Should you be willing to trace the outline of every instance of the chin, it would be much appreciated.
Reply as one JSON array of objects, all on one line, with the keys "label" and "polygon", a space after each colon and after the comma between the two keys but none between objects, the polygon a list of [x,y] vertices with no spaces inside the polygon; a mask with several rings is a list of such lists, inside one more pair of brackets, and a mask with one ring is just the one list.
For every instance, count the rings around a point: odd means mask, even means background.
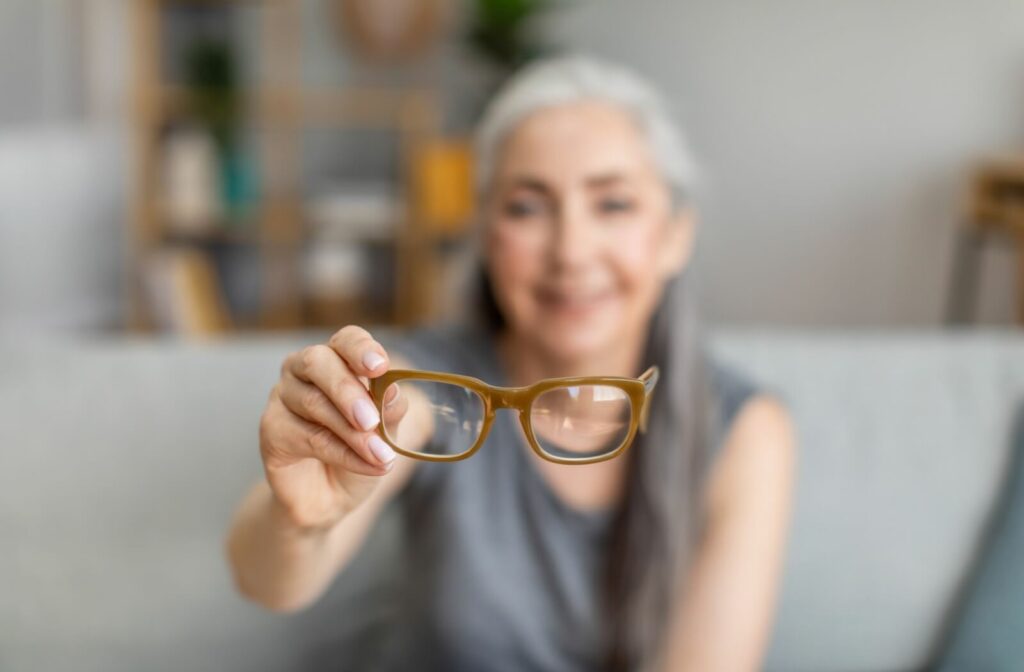
[{"label": "chin", "polygon": [[554,357],[567,362],[598,355],[606,351],[610,343],[615,340],[611,335],[595,330],[574,330],[564,332],[545,339],[545,346]]},{"label": "chin", "polygon": [[560,307],[552,304],[535,295],[529,294],[516,297],[508,303],[513,324],[517,324],[520,333],[554,358],[566,362],[571,362],[592,356],[602,356],[621,343],[629,332],[626,322],[632,318],[631,311],[627,310],[630,298],[619,291],[599,304],[586,307]]},{"label": "chin", "polygon": [[546,322],[540,330],[539,336],[544,348],[552,355],[565,361],[571,361],[584,357],[603,354],[621,340],[623,326],[617,312],[611,311],[606,315],[596,316],[587,320],[563,320]]}]

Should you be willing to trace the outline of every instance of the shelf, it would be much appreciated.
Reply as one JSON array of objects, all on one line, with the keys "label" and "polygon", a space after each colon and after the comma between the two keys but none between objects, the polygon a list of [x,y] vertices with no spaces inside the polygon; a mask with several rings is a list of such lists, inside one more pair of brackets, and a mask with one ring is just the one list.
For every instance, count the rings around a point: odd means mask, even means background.
[{"label": "shelf", "polygon": [[207,226],[190,231],[171,225],[165,218],[161,218],[158,236],[155,242],[159,244],[204,245],[267,245],[281,247],[294,247],[300,245],[305,236],[303,232],[292,233],[280,232],[273,234],[267,231],[263,231],[257,215],[252,215],[239,219],[222,218],[213,221]]},{"label": "shelf", "polygon": [[[141,0],[132,3],[133,65],[131,111],[137,179],[131,191],[125,251],[129,264],[141,278],[153,259],[165,256],[178,260],[203,281],[182,296],[176,284],[171,298],[202,306],[212,303],[254,269],[260,279],[257,298],[233,294],[235,309],[244,304],[245,315],[229,315],[231,324],[215,324],[208,329],[256,331],[318,327],[337,328],[346,321],[407,326],[429,318],[433,310],[427,286],[449,245],[468,240],[468,232],[419,227],[432,213],[424,210],[415,187],[418,153],[441,129],[439,93],[430,87],[382,88],[361,87],[318,88],[302,82],[303,26],[300,0]],[[245,199],[245,216],[218,216],[192,231],[171,225],[184,219],[168,217],[163,136],[179,120],[195,118],[195,94],[179,83],[161,81],[164,37],[169,5],[254,6],[270,9],[260,19],[258,51],[262,76],[238,89],[238,125],[259,135],[251,160],[256,165],[253,200]],[[327,221],[328,226],[315,226],[303,176],[306,131],[318,129],[395,132],[401,163],[396,179],[395,198],[411,207],[396,213],[394,228],[358,227],[343,217]],[[309,296],[302,284],[310,248],[361,244],[357,251],[373,258],[369,265],[382,277],[360,300],[343,302]],[[152,330],[156,308],[136,277],[125,284],[126,313],[133,328]],[[232,280],[216,276],[217,264],[239,271]],[[326,255],[347,253],[327,248]]]},{"label": "shelf", "polygon": [[166,226],[157,240],[158,244],[205,245],[268,245],[282,247],[298,247],[306,244],[343,245],[358,244],[377,245],[391,245],[403,242],[410,245],[441,246],[457,245],[470,241],[469,231],[451,232],[447,231],[423,230],[403,233],[400,228],[383,232],[361,231],[346,232],[342,231],[321,232],[308,225],[296,235],[271,237],[259,230],[255,223],[231,227],[214,226],[207,230],[188,231],[176,230]]},{"label": "shelf", "polygon": [[[212,230],[199,232],[165,231],[160,240],[161,244],[193,245],[217,245],[221,244],[240,245],[261,245],[269,242],[257,232],[253,231]],[[274,241],[274,244],[286,246],[298,244],[294,242]]]},{"label": "shelf", "polygon": [[[191,6],[259,6],[265,4],[268,0],[148,0],[162,6],[174,5]],[[290,1],[288,0],[269,0],[279,4]]]},{"label": "shelf", "polygon": [[[342,91],[325,89],[276,87],[257,84],[241,94],[241,107],[243,115],[262,125],[277,123],[374,128],[391,128],[404,125],[425,126],[433,122],[434,94],[423,90],[404,90],[357,88]],[[151,85],[140,93],[142,106],[154,112],[153,119],[165,119],[186,115],[189,111],[191,94],[180,85]]]}]

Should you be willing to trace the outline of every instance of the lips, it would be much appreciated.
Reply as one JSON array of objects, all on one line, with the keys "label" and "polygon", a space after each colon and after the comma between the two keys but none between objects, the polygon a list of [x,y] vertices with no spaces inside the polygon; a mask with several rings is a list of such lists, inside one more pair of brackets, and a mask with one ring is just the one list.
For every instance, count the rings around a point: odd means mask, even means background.
[{"label": "lips", "polygon": [[537,294],[538,298],[542,305],[550,309],[571,312],[585,312],[601,305],[613,296],[613,292],[609,290],[575,290],[541,289]]}]

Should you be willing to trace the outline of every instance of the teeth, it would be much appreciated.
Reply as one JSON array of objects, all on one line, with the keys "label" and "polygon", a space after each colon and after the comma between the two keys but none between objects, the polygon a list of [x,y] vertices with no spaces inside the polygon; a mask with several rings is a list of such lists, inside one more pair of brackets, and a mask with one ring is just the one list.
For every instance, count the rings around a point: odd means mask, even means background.
[{"label": "teeth", "polygon": [[555,295],[554,298],[555,302],[570,305],[584,305],[596,302],[601,299],[601,295],[575,296]]}]

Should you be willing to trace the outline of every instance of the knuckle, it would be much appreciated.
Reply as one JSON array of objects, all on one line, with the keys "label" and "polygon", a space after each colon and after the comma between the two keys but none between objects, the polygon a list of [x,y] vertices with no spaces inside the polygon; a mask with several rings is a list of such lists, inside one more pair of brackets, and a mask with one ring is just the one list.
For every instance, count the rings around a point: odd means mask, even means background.
[{"label": "knuckle", "polygon": [[350,404],[359,398],[360,393],[365,391],[354,378],[345,378],[334,383],[331,393],[333,398],[340,400],[344,404]]},{"label": "knuckle", "polygon": [[309,346],[303,350],[302,359],[302,363],[305,369],[310,370],[322,366],[329,349],[324,345],[318,344]]},{"label": "knuckle", "polygon": [[309,433],[308,442],[310,447],[314,455],[319,456],[326,455],[330,450],[333,444],[333,435],[331,431],[324,427],[318,427]]},{"label": "knuckle", "polygon": [[335,356],[333,350],[327,345],[323,343],[318,343],[309,347],[314,354],[314,356],[317,360],[322,361],[331,357]]},{"label": "knuckle", "polygon": [[343,383],[335,383],[331,385],[331,390],[327,395],[329,403],[343,412],[349,404],[345,391],[346,387]]},{"label": "knuckle", "polygon": [[290,353],[283,359],[279,369],[280,378],[284,379],[285,378],[302,365],[306,348],[303,348]]},{"label": "knuckle", "polygon": [[259,444],[261,448],[261,452],[266,452],[272,449],[275,445],[277,434],[277,420],[272,410],[269,407],[261,416],[258,427]]},{"label": "knuckle", "polygon": [[360,326],[356,325],[349,325],[349,332],[352,338],[357,339],[364,337],[368,337],[369,333],[366,329]]},{"label": "knuckle", "polygon": [[299,357],[299,362],[304,369],[310,369],[315,363],[315,352],[311,346],[308,346],[301,351]]},{"label": "knuckle", "polygon": [[369,333],[362,327],[355,325],[346,325],[336,332],[331,339],[332,343],[342,348],[349,347],[357,343],[361,340],[369,337]]},{"label": "knuckle", "polygon": [[354,325],[346,325],[337,330],[331,337],[329,341],[334,344],[339,344],[344,342],[351,337],[352,331],[354,329]]},{"label": "knuckle", "polygon": [[302,407],[308,411],[317,411],[322,409],[323,393],[317,388],[313,386],[310,386],[303,391],[301,401]]}]

